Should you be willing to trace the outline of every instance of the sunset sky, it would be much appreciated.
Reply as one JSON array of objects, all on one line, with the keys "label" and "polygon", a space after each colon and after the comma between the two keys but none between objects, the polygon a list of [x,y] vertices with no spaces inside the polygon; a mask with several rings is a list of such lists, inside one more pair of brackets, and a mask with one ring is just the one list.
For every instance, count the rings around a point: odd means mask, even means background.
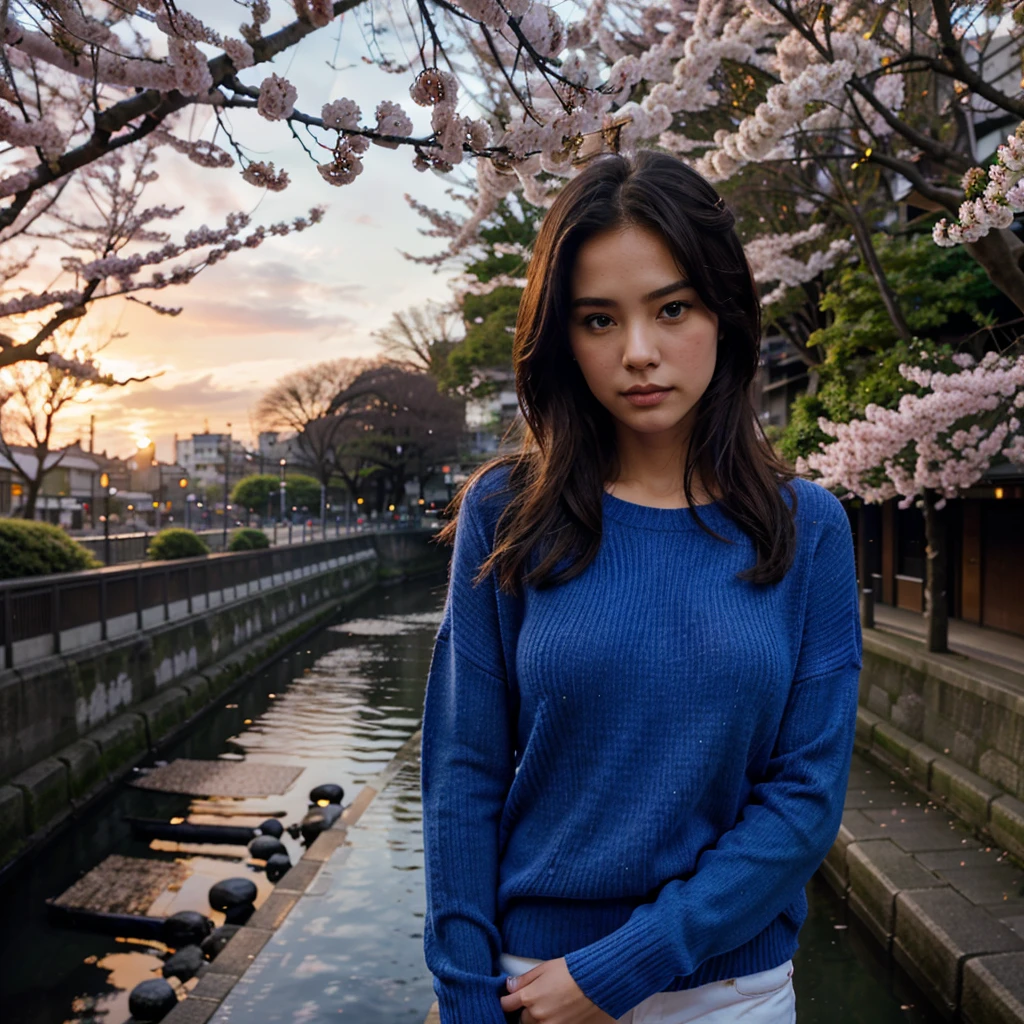
[{"label": "sunset sky", "polygon": [[[443,242],[417,234],[426,224],[402,198],[408,192],[429,206],[464,212],[444,191],[473,173],[469,167],[457,167],[450,181],[411,168],[411,150],[373,147],[364,155],[365,172],[347,187],[327,186],[283,124],[264,121],[253,111],[235,111],[230,120],[253,157],[287,167],[293,182],[283,193],[265,193],[240,180],[239,169],[202,169],[168,150],[162,160],[162,175],[146,205],[162,200],[187,209],[171,226],[174,238],[203,223],[218,227],[232,209],[251,212],[254,224],[288,220],[321,203],[329,206],[323,223],[300,234],[268,239],[258,250],[244,250],[207,270],[189,286],[151,294],[156,303],[185,307],[179,317],[162,317],[140,306],[116,299],[92,312],[78,338],[103,339],[115,331],[127,336],[113,340],[103,352],[103,365],[119,375],[161,374],[151,381],[95,394],[65,419],[66,438],[87,437],[90,413],[96,416],[96,449],[124,455],[133,450],[138,438],[154,438],[160,460],[173,460],[173,438],[208,428],[248,439],[256,436],[250,414],[259,395],[287,372],[331,357],[368,355],[377,349],[370,332],[387,324],[391,314],[431,299],[448,299],[452,267],[440,271],[406,260],[398,250],[427,255],[439,251]],[[373,123],[376,104],[384,98],[400,102],[413,119],[417,135],[429,131],[429,111],[414,105],[407,95],[412,73],[388,75],[364,63],[363,28],[350,13],[339,28],[335,23],[279,57],[272,68],[247,69],[243,80],[256,85],[273,69],[298,87],[298,109],[317,114],[323,102],[346,95],[361,105],[364,123]],[[180,136],[209,138],[215,123],[199,109],[194,119],[178,126]],[[390,53],[403,62],[411,57],[395,44]],[[236,20],[238,7],[218,4]],[[212,5],[202,5],[207,20]]]}]

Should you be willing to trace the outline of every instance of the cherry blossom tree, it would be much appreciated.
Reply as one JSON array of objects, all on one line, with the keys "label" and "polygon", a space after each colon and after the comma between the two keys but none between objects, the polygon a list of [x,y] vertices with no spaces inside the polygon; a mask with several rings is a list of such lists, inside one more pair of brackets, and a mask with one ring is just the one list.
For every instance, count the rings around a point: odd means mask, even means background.
[{"label": "cherry blossom tree", "polygon": [[[170,147],[212,171],[233,169],[258,189],[286,189],[290,172],[253,157],[233,124],[278,125],[294,137],[297,157],[312,157],[328,186],[351,185],[372,162],[371,146],[407,149],[416,168],[446,173],[472,165],[466,215],[423,210],[444,246],[438,264],[474,244],[489,216],[515,191],[540,209],[549,206],[562,183],[595,153],[654,145],[678,154],[726,189],[765,173],[795,196],[795,220],[747,233],[755,269],[772,304],[837,262],[852,243],[878,279],[880,295],[902,338],[910,333],[872,250],[871,231],[898,199],[957,217],[964,197],[957,184],[979,161],[979,140],[1024,119],[1018,62],[1024,25],[1010,2],[877,4],[876,0],[596,0],[569,5],[537,0],[239,0],[231,4],[178,0],[8,0],[0,8],[3,48],[0,136],[9,146],[0,180],[0,230],[17,233],[45,205],[62,202],[68,181],[96,163],[146,143]],[[341,16],[369,13],[386,21],[408,62],[372,46],[365,59],[408,81],[411,108],[390,100],[302,95],[274,61],[315,32],[335,32]],[[1023,247],[1000,210],[987,233],[964,237],[964,245],[1002,291],[1024,311]],[[185,127],[189,108],[212,111],[212,132],[192,138]],[[81,306],[71,288],[47,307],[61,313]],[[212,252],[241,240],[241,229],[228,224]],[[229,28],[231,10],[242,13],[241,23]],[[417,130],[418,107],[430,119]]]},{"label": "cherry blossom tree", "polygon": [[1012,357],[989,351],[978,363],[965,352],[951,357],[956,366],[942,369],[927,365],[935,359],[900,366],[900,373],[918,392],[905,394],[893,410],[869,404],[863,417],[846,423],[820,422],[821,429],[835,440],[796,463],[798,472],[816,477],[825,486],[876,503],[898,497],[901,509],[917,503],[923,510],[927,545],[925,607],[928,650],[947,650],[946,550],[939,516],[947,501],[975,485],[994,464],[1008,461],[1024,468],[1024,355]]},{"label": "cherry blossom tree", "polygon": [[[590,5],[582,25],[568,28],[561,72],[579,83],[582,96],[569,112],[560,107],[558,90],[533,93],[534,109],[543,108],[542,124],[515,110],[499,143],[510,151],[509,163],[530,202],[549,206],[560,182],[594,146],[628,151],[652,143],[680,155],[725,190],[742,195],[753,181],[770,206],[789,205],[790,223],[762,240],[748,230],[755,269],[771,303],[834,264],[852,241],[877,280],[881,298],[903,341],[911,335],[870,243],[874,226],[893,217],[900,199],[920,209],[956,214],[962,201],[958,180],[978,161],[979,140],[1022,118],[1024,102],[1018,81],[1024,16],[1009,3],[879,4],[873,1],[835,3],[771,0],[646,3],[642,0],[600,0]],[[1008,229],[1005,216],[991,232],[968,242],[968,250],[1005,294],[1024,310],[1023,244]],[[448,253],[454,253],[471,238],[481,209],[489,210],[508,181],[478,165],[478,186],[484,194],[469,219],[435,215],[435,230],[449,238]],[[788,259],[808,229],[818,232],[820,251]],[[488,54],[478,53],[483,75],[488,71]],[[828,232],[816,228],[832,214]],[[490,71],[493,84],[501,73],[496,64]]]},{"label": "cherry blossom tree", "polygon": [[[175,239],[166,229],[182,212],[183,208],[145,202],[147,191],[156,183],[157,140],[146,139],[133,149],[114,152],[86,166],[71,179],[61,181],[12,227],[0,232],[0,250],[8,259],[0,264],[0,368],[24,361],[61,365],[86,379],[100,380],[104,374],[92,358],[64,364],[55,340],[62,331],[78,324],[93,306],[115,299],[142,304],[157,314],[175,316],[181,308],[158,304],[150,296],[165,289],[188,284],[204,270],[239,250],[258,248],[267,238],[304,230],[321,220],[321,207],[291,222],[256,227],[246,213],[230,213],[221,227],[198,227]],[[46,275],[47,285],[41,288],[34,283]]]}]

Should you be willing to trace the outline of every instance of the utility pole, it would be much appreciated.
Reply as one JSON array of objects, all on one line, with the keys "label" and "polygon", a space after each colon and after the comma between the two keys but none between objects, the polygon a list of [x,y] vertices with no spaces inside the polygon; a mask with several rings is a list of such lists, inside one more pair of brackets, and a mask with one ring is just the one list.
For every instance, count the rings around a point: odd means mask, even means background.
[{"label": "utility pole", "polygon": [[228,540],[228,501],[230,477],[231,443],[231,422],[227,423],[228,429],[224,468],[224,492],[223,511],[224,515],[223,534],[223,543],[222,550],[227,552]]},{"label": "utility pole", "polygon": [[89,450],[90,454],[94,454],[95,434],[95,414],[90,414],[89,439]]}]

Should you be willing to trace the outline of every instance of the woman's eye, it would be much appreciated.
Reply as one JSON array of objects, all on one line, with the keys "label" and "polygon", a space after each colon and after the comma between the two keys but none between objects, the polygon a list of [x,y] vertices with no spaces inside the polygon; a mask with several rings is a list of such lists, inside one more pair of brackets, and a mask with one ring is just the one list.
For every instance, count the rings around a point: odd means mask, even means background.
[{"label": "woman's eye", "polygon": [[584,323],[588,326],[600,329],[607,327],[611,322],[611,318],[603,314],[597,314],[587,317]]},{"label": "woman's eye", "polygon": [[681,301],[675,301],[665,305],[662,310],[670,319],[677,319],[682,316],[684,311],[688,308],[687,304]]}]

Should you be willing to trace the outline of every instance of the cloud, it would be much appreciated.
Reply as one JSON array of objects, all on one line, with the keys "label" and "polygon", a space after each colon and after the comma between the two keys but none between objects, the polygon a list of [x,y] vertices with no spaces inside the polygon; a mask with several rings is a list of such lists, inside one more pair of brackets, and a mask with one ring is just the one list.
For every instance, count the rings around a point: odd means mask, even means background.
[{"label": "cloud", "polygon": [[302,268],[286,260],[244,261],[218,266],[216,275],[203,275],[180,295],[182,324],[199,325],[203,335],[212,338],[237,335],[314,335],[322,337],[339,329],[353,327],[357,321],[345,311],[349,307],[366,305],[363,284],[320,281],[311,276],[310,271],[334,260],[311,260],[308,255]]},{"label": "cloud", "polygon": [[163,388],[149,384],[132,388],[129,392],[114,396],[112,404],[127,410],[150,410],[164,412],[202,410],[207,411],[212,407],[220,407],[227,401],[234,407],[251,403],[263,392],[261,387],[223,387],[215,384],[213,372],[201,377]]}]

